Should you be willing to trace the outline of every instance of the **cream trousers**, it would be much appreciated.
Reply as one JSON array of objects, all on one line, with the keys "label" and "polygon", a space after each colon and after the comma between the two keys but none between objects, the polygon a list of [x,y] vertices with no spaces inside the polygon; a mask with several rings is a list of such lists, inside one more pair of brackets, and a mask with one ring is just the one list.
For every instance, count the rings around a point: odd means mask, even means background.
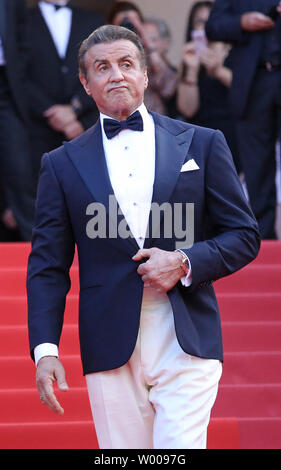
[{"label": "cream trousers", "polygon": [[166,294],[159,294],[147,287],[144,291],[138,337],[134,351],[128,362],[118,369],[85,375],[94,422],[100,449],[206,449],[207,431],[211,410],[216,398],[218,386],[222,371],[221,361],[210,359],[204,359],[189,355],[182,350],[176,338],[172,308]]}]

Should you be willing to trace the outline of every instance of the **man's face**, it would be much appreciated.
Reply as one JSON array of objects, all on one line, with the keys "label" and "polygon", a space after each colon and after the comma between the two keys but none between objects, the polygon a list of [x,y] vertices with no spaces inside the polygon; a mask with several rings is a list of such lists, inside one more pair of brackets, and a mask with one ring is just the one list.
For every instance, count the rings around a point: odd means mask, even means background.
[{"label": "man's face", "polygon": [[134,10],[128,10],[126,11],[122,11],[116,14],[112,21],[112,24],[117,25],[121,25],[121,23],[125,20],[127,20],[133,24],[136,28],[138,31],[140,24],[141,26],[142,21],[138,13]]},{"label": "man's face", "polygon": [[86,93],[92,97],[96,103],[100,112],[119,120],[126,119],[143,101],[143,95],[148,83],[147,73],[146,68],[142,66],[138,49],[130,40],[119,40],[111,43],[102,43],[92,46],[87,52],[85,56],[85,61],[87,72],[87,77],[80,76],[80,79],[85,89]]},{"label": "man's face", "polygon": [[193,29],[196,30],[204,30],[205,28],[205,26],[210,14],[210,7],[200,7],[196,12],[193,19]]},{"label": "man's face", "polygon": [[144,23],[144,30],[147,35],[149,42],[152,46],[152,48],[158,49],[157,50],[159,53],[160,51],[160,37],[159,32],[157,26],[153,23],[148,21]]}]

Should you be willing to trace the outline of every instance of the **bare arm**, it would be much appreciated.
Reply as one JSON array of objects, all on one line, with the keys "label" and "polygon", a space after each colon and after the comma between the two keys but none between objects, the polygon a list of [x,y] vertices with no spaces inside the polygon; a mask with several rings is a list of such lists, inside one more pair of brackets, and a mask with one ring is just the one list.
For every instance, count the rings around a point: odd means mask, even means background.
[{"label": "bare arm", "polygon": [[252,32],[261,31],[271,29],[274,27],[274,23],[271,19],[271,18],[259,12],[250,12],[242,14],[240,24],[241,24],[241,28],[245,31]]},{"label": "bare arm", "polygon": [[230,87],[232,82],[232,70],[224,65],[225,60],[228,53],[228,49],[223,43],[219,42],[214,42],[216,43],[211,43],[209,47],[201,54],[200,59],[201,64],[204,66],[209,76],[215,78],[225,85],[226,87]]},{"label": "bare arm", "polygon": [[213,76],[216,78],[227,87],[230,87],[232,82],[232,70],[222,65],[215,70]]},{"label": "bare arm", "polygon": [[200,106],[200,97],[198,85],[198,77],[200,66],[200,62],[198,58],[195,53],[194,45],[190,42],[185,45],[183,49],[183,63],[186,69],[185,73],[180,82],[178,86],[177,99],[177,106],[179,110],[182,114],[188,118],[190,118],[195,115],[198,110]]}]

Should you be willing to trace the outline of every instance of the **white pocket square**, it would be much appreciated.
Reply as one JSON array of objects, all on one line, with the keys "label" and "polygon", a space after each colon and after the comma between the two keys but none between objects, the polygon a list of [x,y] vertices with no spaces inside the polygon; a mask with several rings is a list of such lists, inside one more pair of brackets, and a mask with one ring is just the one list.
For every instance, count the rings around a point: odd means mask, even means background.
[{"label": "white pocket square", "polygon": [[182,172],[194,170],[199,170],[199,167],[193,158],[189,160],[182,166],[181,171]]}]

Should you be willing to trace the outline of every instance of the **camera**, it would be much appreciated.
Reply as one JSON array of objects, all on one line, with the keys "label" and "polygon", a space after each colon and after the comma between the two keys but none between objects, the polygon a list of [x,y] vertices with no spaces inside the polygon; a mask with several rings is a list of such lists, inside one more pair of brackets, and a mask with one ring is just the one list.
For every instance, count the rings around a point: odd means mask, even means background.
[{"label": "camera", "polygon": [[120,24],[120,26],[124,27],[136,33],[136,30],[134,26],[127,17],[125,17]]}]

